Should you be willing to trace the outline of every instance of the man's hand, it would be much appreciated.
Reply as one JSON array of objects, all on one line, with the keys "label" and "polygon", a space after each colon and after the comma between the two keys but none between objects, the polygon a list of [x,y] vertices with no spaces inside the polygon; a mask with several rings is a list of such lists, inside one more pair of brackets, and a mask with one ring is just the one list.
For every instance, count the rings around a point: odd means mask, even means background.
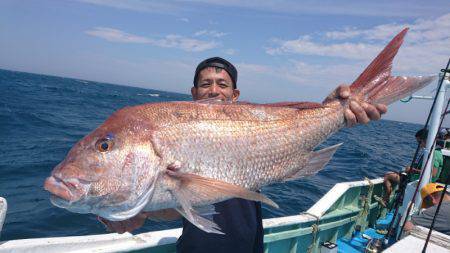
[{"label": "man's hand", "polygon": [[410,166],[406,166],[405,168],[405,172],[407,173],[411,173],[412,172],[412,168]]},{"label": "man's hand", "polygon": [[347,85],[340,85],[326,98],[324,102],[333,99],[337,98],[342,99],[349,99],[349,108],[345,110],[344,114],[348,128],[358,123],[367,124],[371,120],[379,120],[381,117],[381,115],[387,112],[387,106],[383,104],[375,104],[375,105],[364,102],[353,100],[350,96],[350,87]]},{"label": "man's hand", "polygon": [[413,230],[415,226],[411,221],[406,221],[404,228],[405,233],[406,232],[409,232]]},{"label": "man's hand", "polygon": [[131,218],[123,221],[110,221],[102,217],[98,217],[98,220],[105,225],[108,231],[112,232],[116,232],[120,234],[127,232],[131,232],[143,226],[146,220],[146,219],[150,219],[154,221],[161,221],[174,220],[182,217],[175,209],[163,209],[158,211],[146,212],[142,212]]},{"label": "man's hand", "polygon": [[131,232],[143,226],[147,218],[147,214],[143,212],[142,212],[127,220],[121,221],[110,221],[101,217],[98,217],[98,220],[105,225],[108,231],[112,232],[116,232],[120,234],[124,233],[125,232]]}]

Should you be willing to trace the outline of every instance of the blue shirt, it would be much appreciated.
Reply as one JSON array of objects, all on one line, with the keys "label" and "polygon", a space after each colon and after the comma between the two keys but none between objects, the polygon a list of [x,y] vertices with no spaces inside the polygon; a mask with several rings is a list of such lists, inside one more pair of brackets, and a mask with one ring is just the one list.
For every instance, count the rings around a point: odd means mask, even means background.
[{"label": "blue shirt", "polygon": [[225,235],[204,232],[183,218],[183,232],[177,242],[177,251],[182,253],[189,252],[197,253],[198,252],[209,252],[219,253],[223,252],[242,253],[263,253],[263,238],[264,234],[262,225],[261,204],[262,203],[235,198],[214,204],[217,214],[212,217],[214,221]]}]

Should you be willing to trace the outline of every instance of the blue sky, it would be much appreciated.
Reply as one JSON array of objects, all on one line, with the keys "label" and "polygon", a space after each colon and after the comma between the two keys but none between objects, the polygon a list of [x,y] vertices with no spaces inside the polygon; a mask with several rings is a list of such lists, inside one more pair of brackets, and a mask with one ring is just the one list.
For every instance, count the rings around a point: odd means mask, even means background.
[{"label": "blue sky", "polygon": [[[320,101],[339,83],[351,83],[393,36],[406,26],[411,29],[395,62],[393,73],[397,75],[423,75],[434,74],[444,67],[450,55],[450,1],[437,0],[423,1],[295,1],[280,0],[264,1],[227,1],[203,0],[191,1],[91,0],[69,1],[16,1],[2,0],[0,4],[0,68],[84,79],[184,93],[189,93],[196,64],[205,58],[213,56],[221,56],[228,59],[236,65],[239,71],[238,85],[242,100],[258,102],[291,101]],[[406,105],[398,102],[392,106],[385,118],[396,120],[422,123],[430,103],[419,101]],[[430,88],[420,93],[428,95],[433,90]]]}]

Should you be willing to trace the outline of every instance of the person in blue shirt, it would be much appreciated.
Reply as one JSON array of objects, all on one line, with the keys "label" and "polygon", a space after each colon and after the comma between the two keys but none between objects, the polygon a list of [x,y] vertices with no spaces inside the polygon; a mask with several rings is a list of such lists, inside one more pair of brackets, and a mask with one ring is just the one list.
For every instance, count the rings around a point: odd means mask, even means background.
[{"label": "person in blue shirt", "polygon": [[[258,253],[263,253],[263,234],[261,207],[261,203],[242,199],[233,198],[219,203],[214,204],[217,214],[213,215],[213,220],[220,228],[224,235],[204,232],[183,218],[183,232],[177,242],[177,252],[211,252],[218,253],[222,252],[245,253],[251,252]],[[234,102],[238,100],[240,92],[237,88],[237,79],[238,73],[235,67],[225,59],[218,57],[213,57],[203,61],[197,66],[191,93],[194,101],[205,99],[216,98],[221,100]],[[159,211],[153,212],[143,212],[128,220],[114,222],[99,218],[107,227],[108,229],[119,233],[130,232],[142,226],[146,219],[159,220],[173,220],[181,217],[173,208]],[[345,114],[347,125],[351,126],[357,123],[367,123],[371,120],[378,120],[381,114],[386,112],[386,106],[378,104],[374,105],[353,101]],[[327,98],[338,97],[345,99],[349,98],[350,92],[349,86],[341,85]]]}]

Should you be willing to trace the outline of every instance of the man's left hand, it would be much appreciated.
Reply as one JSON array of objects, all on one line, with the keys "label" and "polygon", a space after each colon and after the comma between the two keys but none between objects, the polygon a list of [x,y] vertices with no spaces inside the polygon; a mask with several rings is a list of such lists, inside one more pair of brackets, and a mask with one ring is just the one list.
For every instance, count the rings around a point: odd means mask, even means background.
[{"label": "man's left hand", "polygon": [[350,87],[347,85],[341,85],[332,93],[336,94],[338,98],[343,99],[349,99],[349,108],[345,110],[344,114],[348,128],[358,123],[363,124],[367,124],[371,120],[379,120],[381,117],[381,115],[387,112],[387,106],[383,104],[371,104],[364,102],[353,100],[350,96]]},{"label": "man's left hand", "polygon": [[131,232],[143,226],[147,218],[147,216],[143,211],[135,216],[129,219],[122,221],[110,221],[106,219],[99,216],[97,218],[100,222],[106,226],[107,230],[107,231],[114,232],[121,234],[127,232]]}]

